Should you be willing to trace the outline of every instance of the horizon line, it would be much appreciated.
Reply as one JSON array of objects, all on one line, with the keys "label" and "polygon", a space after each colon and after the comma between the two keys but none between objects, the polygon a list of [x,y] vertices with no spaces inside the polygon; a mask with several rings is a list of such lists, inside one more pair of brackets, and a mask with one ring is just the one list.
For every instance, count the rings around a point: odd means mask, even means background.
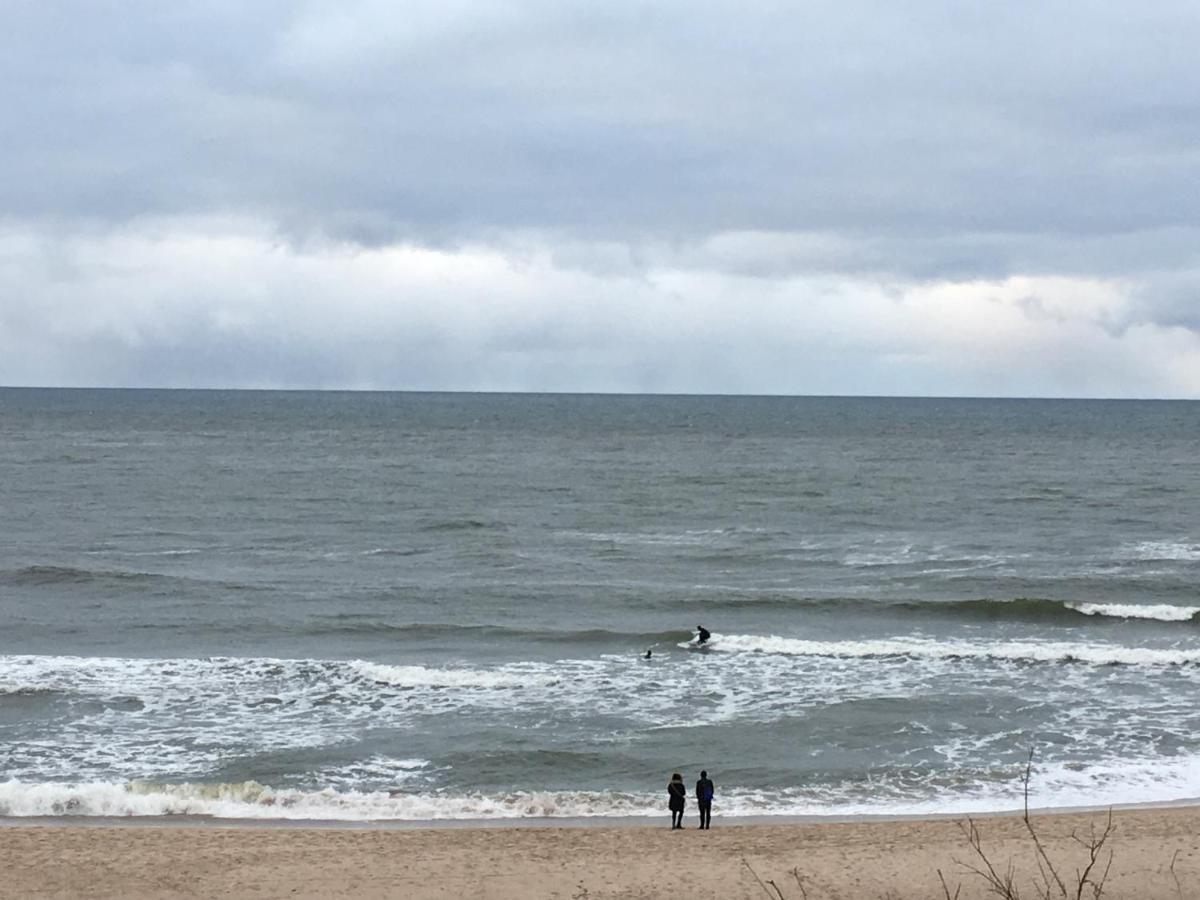
[{"label": "horizon line", "polygon": [[367,388],[345,387],[327,388],[289,387],[224,387],[196,386],[189,387],[98,385],[79,386],[45,385],[0,385],[0,391],[186,392],[195,393],[250,393],[405,394],[521,397],[530,396],[641,398],[650,397],[677,398],[892,400],[962,400],[1076,402],[1164,402],[1187,403],[1200,402],[1200,397],[1124,397],[1102,396],[950,394],[856,394],[724,392],[593,390],[436,389],[418,388]]}]

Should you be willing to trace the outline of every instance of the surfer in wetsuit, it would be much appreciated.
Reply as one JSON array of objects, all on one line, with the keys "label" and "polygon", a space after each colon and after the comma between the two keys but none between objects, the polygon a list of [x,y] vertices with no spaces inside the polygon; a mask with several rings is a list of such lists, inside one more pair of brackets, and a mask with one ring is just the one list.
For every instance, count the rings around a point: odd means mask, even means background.
[{"label": "surfer in wetsuit", "polygon": [[697,625],[698,634],[697,639],[697,645],[704,645],[711,637],[711,633],[701,625]]}]

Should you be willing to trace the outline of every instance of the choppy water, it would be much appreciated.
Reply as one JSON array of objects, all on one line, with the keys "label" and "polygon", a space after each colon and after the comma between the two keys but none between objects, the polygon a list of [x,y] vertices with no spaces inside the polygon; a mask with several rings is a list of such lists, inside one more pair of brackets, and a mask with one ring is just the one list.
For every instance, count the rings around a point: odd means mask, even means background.
[{"label": "choppy water", "polygon": [[[0,814],[203,814],[344,819],[661,814],[670,772],[714,774],[719,814],[790,814],[997,809],[1020,803],[1018,773],[1030,745],[1038,751],[1033,800],[1041,805],[1151,801],[1200,796],[1200,403],[0,390]],[[684,646],[697,622],[714,631],[714,648],[701,654]]]}]

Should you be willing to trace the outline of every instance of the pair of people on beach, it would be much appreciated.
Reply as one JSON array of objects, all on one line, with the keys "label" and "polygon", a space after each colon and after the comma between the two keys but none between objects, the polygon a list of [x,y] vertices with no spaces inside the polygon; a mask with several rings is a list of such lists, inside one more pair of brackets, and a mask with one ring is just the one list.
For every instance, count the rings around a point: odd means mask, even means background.
[{"label": "pair of people on beach", "polygon": [[[714,784],[708,777],[707,771],[702,770],[695,786],[695,797],[697,801],[700,817],[700,829],[710,829],[711,808],[714,791]],[[669,808],[672,815],[672,829],[681,829],[686,800],[686,787],[680,773],[674,773],[668,785]]]}]

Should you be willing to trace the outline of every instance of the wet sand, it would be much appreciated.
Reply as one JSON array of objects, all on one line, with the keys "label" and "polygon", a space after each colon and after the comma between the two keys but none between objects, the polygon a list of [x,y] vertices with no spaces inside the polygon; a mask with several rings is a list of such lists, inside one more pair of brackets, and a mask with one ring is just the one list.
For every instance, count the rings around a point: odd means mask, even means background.
[{"label": "wet sand", "polygon": [[[870,820],[829,823],[729,824],[715,819],[712,831],[698,831],[690,814],[687,829],[673,832],[664,825],[427,828],[309,827],[292,823],[235,827],[156,820],[153,824],[14,824],[0,829],[0,897],[172,898],[176,897],[521,898],[776,898],[767,882],[774,881],[786,900],[926,900],[944,897],[938,870],[959,900],[990,897],[986,883],[964,867],[982,865],[966,841],[959,818]],[[1144,900],[1200,898],[1200,806],[1119,809],[1095,877],[1112,858],[1103,897]],[[985,853],[1002,876],[1011,864],[1021,896],[1039,896],[1036,851],[1019,815],[975,818]],[[1034,814],[1033,825],[1072,897],[1088,851],[1077,840],[1105,827],[1105,812]]]}]

